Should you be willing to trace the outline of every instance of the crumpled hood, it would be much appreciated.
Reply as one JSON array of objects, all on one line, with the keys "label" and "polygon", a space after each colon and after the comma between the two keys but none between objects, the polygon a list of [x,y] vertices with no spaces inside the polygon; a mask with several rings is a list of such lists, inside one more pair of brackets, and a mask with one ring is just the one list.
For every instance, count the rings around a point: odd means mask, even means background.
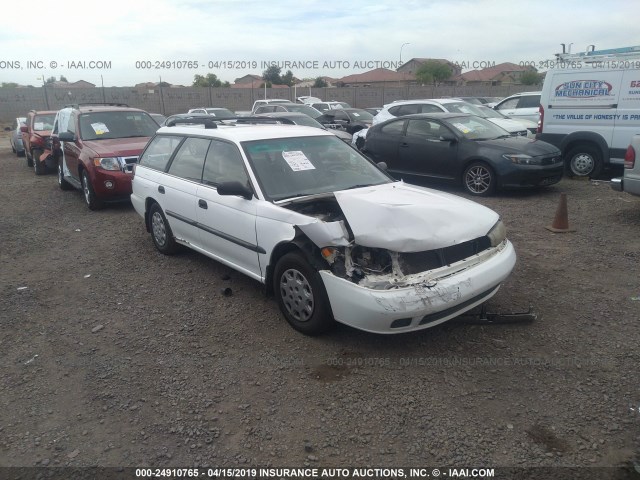
[{"label": "crumpled hood", "polygon": [[474,239],[486,235],[499,219],[499,215],[488,208],[466,199],[431,189],[408,185],[402,182],[394,183],[335,192],[335,196],[346,219],[353,232],[356,244],[369,247],[386,249],[399,252],[416,252],[442,248]]},{"label": "crumpled hood", "polygon": [[94,151],[98,156],[105,157],[116,157],[139,156],[149,140],[149,137],[134,137],[130,138],[108,139],[84,141],[84,145]]}]

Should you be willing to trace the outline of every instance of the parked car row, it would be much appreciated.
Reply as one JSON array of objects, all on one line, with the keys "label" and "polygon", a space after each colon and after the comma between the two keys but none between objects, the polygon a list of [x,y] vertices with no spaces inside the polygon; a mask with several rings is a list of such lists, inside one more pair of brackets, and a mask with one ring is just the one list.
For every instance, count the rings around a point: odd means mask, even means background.
[{"label": "parked car row", "polygon": [[297,330],[309,335],[324,332],[338,322],[375,333],[402,333],[428,328],[449,320],[491,298],[511,272],[517,258],[498,214],[485,207],[452,195],[394,180],[386,171],[346,143],[332,129],[280,123],[279,115],[307,117],[297,112],[271,112],[268,117],[226,120],[216,116],[193,113],[170,117],[160,129],[148,112],[118,104],[104,105],[71,105],[56,112],[50,125],[51,141],[46,160],[56,162],[60,189],[81,188],[87,206],[94,211],[111,201],[130,199],[159,253],[172,254],[181,246],[189,247],[261,282],[276,299],[285,319]]}]

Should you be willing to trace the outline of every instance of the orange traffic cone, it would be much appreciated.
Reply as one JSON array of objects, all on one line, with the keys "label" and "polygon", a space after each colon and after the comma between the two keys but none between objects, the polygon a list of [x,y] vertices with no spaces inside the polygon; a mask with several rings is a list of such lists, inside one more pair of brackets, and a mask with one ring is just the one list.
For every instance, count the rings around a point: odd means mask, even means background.
[{"label": "orange traffic cone", "polygon": [[565,193],[561,193],[560,200],[558,207],[556,211],[555,217],[551,225],[546,227],[545,228],[552,232],[557,233],[562,233],[573,232],[576,230],[569,228],[568,218],[567,199]]}]

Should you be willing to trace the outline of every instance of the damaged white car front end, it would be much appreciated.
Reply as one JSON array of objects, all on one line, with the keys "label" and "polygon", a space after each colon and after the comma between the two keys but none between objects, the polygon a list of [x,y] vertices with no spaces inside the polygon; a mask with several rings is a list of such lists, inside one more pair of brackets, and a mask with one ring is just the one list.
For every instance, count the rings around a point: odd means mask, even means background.
[{"label": "damaged white car front end", "polygon": [[513,247],[506,237],[505,227],[495,212],[474,202],[440,192],[396,182],[334,193],[333,198],[297,200],[281,206],[305,214],[309,224],[298,218],[297,228],[316,245],[325,263],[325,268],[318,269],[326,290],[334,320],[362,330],[378,333],[399,333],[432,327],[453,318],[482,303],[494,295],[513,269],[516,257]]}]

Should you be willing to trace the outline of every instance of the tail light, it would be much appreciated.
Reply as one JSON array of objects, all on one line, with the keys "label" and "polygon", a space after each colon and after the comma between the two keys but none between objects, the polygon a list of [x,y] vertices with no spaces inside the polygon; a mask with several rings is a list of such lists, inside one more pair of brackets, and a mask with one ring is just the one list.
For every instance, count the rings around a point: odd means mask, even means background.
[{"label": "tail light", "polygon": [[627,169],[633,169],[635,165],[636,153],[634,149],[631,145],[629,145],[626,152],[624,159],[624,168]]},{"label": "tail light", "polygon": [[537,132],[540,135],[543,131],[544,113],[544,109],[541,103],[539,106],[539,116]]}]

